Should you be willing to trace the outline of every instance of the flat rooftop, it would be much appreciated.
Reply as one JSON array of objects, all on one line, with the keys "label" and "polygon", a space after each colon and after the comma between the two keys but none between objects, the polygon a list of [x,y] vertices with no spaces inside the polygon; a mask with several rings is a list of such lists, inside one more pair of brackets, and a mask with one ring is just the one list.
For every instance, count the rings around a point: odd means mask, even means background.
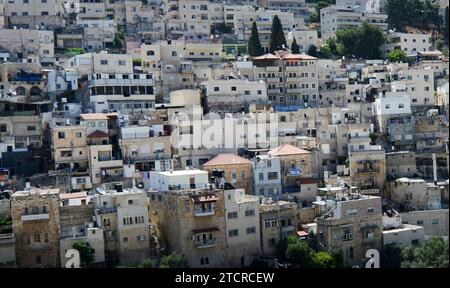
[{"label": "flat rooftop", "polygon": [[23,197],[31,195],[54,195],[59,194],[60,190],[58,188],[52,189],[44,189],[36,188],[32,188],[29,190],[17,191],[14,193],[13,193],[12,197]]},{"label": "flat rooftop", "polygon": [[208,172],[203,170],[197,169],[193,169],[191,170],[181,170],[167,171],[157,172],[158,174],[166,176],[180,176],[193,175],[197,175],[208,174]]}]

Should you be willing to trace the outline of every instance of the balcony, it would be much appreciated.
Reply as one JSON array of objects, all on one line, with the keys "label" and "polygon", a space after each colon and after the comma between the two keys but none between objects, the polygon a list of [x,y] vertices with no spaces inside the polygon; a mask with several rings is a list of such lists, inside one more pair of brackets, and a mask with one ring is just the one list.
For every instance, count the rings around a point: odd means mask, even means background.
[{"label": "balcony", "polygon": [[195,243],[195,247],[200,249],[205,248],[213,247],[217,246],[217,242],[215,237],[214,239],[202,240],[204,241],[197,242]]},{"label": "balcony", "polygon": [[378,173],[380,172],[380,168],[358,168],[357,171],[359,173]]},{"label": "balcony", "polygon": [[115,213],[117,212],[117,208],[115,207],[100,207],[102,208],[97,208],[97,212],[100,214],[110,214]]},{"label": "balcony", "polygon": [[28,221],[40,221],[49,220],[49,214],[47,213],[39,214],[23,215],[22,214],[21,219],[23,222]]},{"label": "balcony", "polygon": [[120,174],[116,175],[108,175],[102,176],[101,180],[103,184],[104,183],[121,182],[123,181],[124,176],[123,174]]}]

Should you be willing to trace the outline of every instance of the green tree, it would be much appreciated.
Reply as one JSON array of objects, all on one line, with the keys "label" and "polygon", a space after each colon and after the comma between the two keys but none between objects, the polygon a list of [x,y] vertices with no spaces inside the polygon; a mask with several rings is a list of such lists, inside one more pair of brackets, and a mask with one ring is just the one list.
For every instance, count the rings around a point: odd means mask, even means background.
[{"label": "green tree", "polygon": [[251,35],[248,44],[248,49],[249,55],[254,57],[263,55],[264,51],[260,41],[258,30],[256,22],[253,22],[252,27]]},{"label": "green tree", "polygon": [[440,33],[442,20],[439,13],[439,4],[434,4],[429,0],[424,1],[422,0],[388,0],[385,4],[385,9],[388,16],[388,20],[389,28],[394,29],[401,32],[405,31],[408,26],[427,31],[432,31],[433,33]]},{"label": "green tree", "polygon": [[314,45],[310,45],[308,49],[308,50],[307,54],[314,57],[319,57],[319,52],[318,54],[317,47]]},{"label": "green tree", "polygon": [[332,54],[330,47],[326,44],[321,47],[319,52],[318,54],[319,58],[323,58],[328,59],[332,58]]},{"label": "green tree", "polygon": [[448,46],[449,44],[449,8],[448,5],[445,9],[443,20],[443,35],[444,41]]},{"label": "green tree", "polygon": [[360,27],[344,30],[337,31],[336,35],[337,49],[337,53],[340,55],[359,58],[368,59],[379,59],[381,56],[381,52],[379,48],[385,41],[384,36],[381,30],[377,27],[366,22],[364,22]]},{"label": "green tree", "polygon": [[94,260],[94,255],[95,251],[90,245],[90,244],[84,241],[77,241],[72,244],[72,248],[77,250],[80,254],[81,267],[89,267],[89,266]]},{"label": "green tree", "polygon": [[291,47],[291,52],[294,54],[298,54],[300,53],[300,49],[298,45],[295,37],[294,37]]},{"label": "green tree", "polygon": [[388,58],[390,62],[408,62],[408,58],[406,52],[400,49],[395,49],[388,54]]},{"label": "green tree", "polygon": [[270,48],[270,52],[273,53],[277,50],[281,49],[284,44],[285,48],[287,45],[282,25],[280,20],[278,16],[276,14],[273,19],[271,30]]},{"label": "green tree", "polygon": [[113,41],[113,44],[114,48],[118,49],[122,49],[123,48],[123,44],[121,39],[117,36],[116,36]]},{"label": "green tree", "polygon": [[390,244],[383,247],[380,254],[380,267],[383,268],[400,268],[401,263],[402,259],[402,249],[398,245],[392,244]]},{"label": "green tree", "polygon": [[323,251],[321,252],[314,253],[312,258],[314,267],[319,268],[336,268],[336,261],[332,254]]},{"label": "green tree", "polygon": [[370,133],[369,136],[371,140],[371,144],[374,145],[376,145],[376,142],[378,138],[378,135],[375,133]]},{"label": "green tree", "polygon": [[307,242],[301,240],[297,237],[292,235],[288,237],[287,243],[287,247],[285,253],[286,257],[289,262],[293,264],[297,267],[305,268],[313,266],[313,256],[314,252],[309,246]]},{"label": "green tree", "polygon": [[401,268],[449,268],[449,245],[448,240],[446,241],[441,237],[433,237],[421,245],[414,247],[408,246],[402,250],[402,256],[403,260],[401,264]]},{"label": "green tree", "polygon": [[78,55],[86,53],[85,49],[83,48],[70,48],[66,49],[68,50],[68,55],[72,57]]},{"label": "green tree", "polygon": [[154,267],[153,262],[151,259],[147,259],[143,260],[140,264],[138,264],[137,268],[152,268]]},{"label": "green tree", "polygon": [[170,255],[164,256],[161,259],[160,266],[158,267],[163,268],[187,268],[187,261],[184,257],[184,256],[179,254],[173,251]]}]

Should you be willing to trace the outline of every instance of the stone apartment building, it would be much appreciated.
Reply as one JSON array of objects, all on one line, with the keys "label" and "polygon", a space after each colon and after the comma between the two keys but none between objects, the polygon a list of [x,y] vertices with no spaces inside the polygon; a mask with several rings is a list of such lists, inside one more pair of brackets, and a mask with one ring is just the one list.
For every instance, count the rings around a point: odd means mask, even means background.
[{"label": "stone apartment building", "polygon": [[274,202],[265,198],[260,206],[260,220],[261,242],[261,250],[263,255],[273,255],[277,250],[277,246],[280,241],[287,238],[288,236],[297,232],[298,228],[298,204],[293,202],[283,201],[284,200]]},{"label": "stone apartment building", "polygon": [[386,57],[392,50],[400,50],[404,51],[408,55],[416,55],[418,51],[422,52],[431,50],[431,34],[407,33],[395,32],[391,32],[386,34],[386,43],[381,49]]},{"label": "stone apartment building", "polygon": [[417,173],[416,160],[416,153],[412,151],[399,151],[397,152],[392,152],[386,153],[386,175],[388,179],[396,179],[402,177],[407,177],[411,178]]},{"label": "stone apartment building", "polygon": [[397,211],[393,210],[389,210],[383,214],[383,246],[391,245],[393,244],[401,247],[404,246],[414,245],[418,245],[424,242],[425,240],[424,228],[420,226],[408,224],[404,224],[401,216]]},{"label": "stone apartment building", "polygon": [[54,32],[46,30],[18,29],[0,29],[0,49],[7,51],[10,55],[10,60],[19,60],[26,59],[30,56],[38,57],[41,62],[52,62],[54,55]]},{"label": "stone apartment building", "polygon": [[249,81],[245,78],[234,77],[230,76],[230,79],[216,80],[212,80],[202,83],[204,90],[208,107],[208,112],[221,113],[219,114],[228,113],[237,113],[248,110],[248,106],[252,103],[264,104],[268,102],[266,83],[262,81],[257,82],[253,81]]},{"label": "stone apartment building", "polygon": [[333,203],[321,217],[317,218],[317,230],[319,234],[319,240],[330,253],[342,253],[345,264],[350,266],[357,265],[361,266],[366,259],[365,256],[366,251],[370,249],[376,249],[380,250],[382,246],[382,232],[383,228],[381,204],[381,198],[377,197],[358,194],[346,193],[344,189],[336,193]]},{"label": "stone apartment building", "polygon": [[253,171],[254,191],[255,195],[270,197],[274,196],[275,197],[280,195],[282,191],[281,174],[281,163],[280,158],[269,154],[267,155],[260,155],[256,156],[253,160]]},{"label": "stone apartment building", "polygon": [[387,14],[366,12],[361,9],[353,7],[333,5],[327,7],[320,10],[320,23],[322,34],[322,40],[325,41],[331,37],[335,36],[335,33],[340,30],[358,27],[365,21],[380,28],[382,31],[386,31],[388,27],[387,18]]},{"label": "stone apartment building", "polygon": [[369,137],[371,129],[365,125],[356,125],[351,128],[349,135],[348,154],[348,162],[351,180],[352,184],[360,188],[364,194],[380,195],[385,190],[386,174],[386,162],[385,151],[378,145],[372,145],[370,137]]},{"label": "stone apartment building", "polygon": [[61,267],[65,267],[67,260],[65,256],[67,250],[72,248],[72,245],[77,242],[87,242],[94,251],[94,258],[92,264],[101,266],[105,262],[104,239],[103,229],[98,227],[93,219],[95,219],[94,207],[94,203],[88,201],[86,192],[79,192],[77,193],[66,193],[60,194],[61,203],[60,210],[60,215],[61,235],[59,243],[61,260],[60,261]]},{"label": "stone apartment building", "polygon": [[27,190],[15,192],[11,198],[11,212],[13,233],[16,239],[16,263],[20,267],[38,268],[36,267],[55,268],[59,267],[60,261],[59,241],[61,233],[60,226],[60,200],[59,189],[45,189],[31,188]]},{"label": "stone apartment building", "polygon": [[136,265],[146,259],[150,258],[150,246],[151,240],[150,236],[149,213],[148,202],[146,192],[139,189],[134,188],[132,189],[125,189],[121,192],[112,190],[107,192],[103,191],[93,196],[95,211],[96,222],[99,227],[103,229],[105,242],[105,260],[108,265],[114,264],[125,265]]},{"label": "stone apartment building", "polygon": [[308,151],[294,146],[289,144],[282,144],[282,145],[267,152],[273,157],[279,157],[281,164],[281,171],[282,193],[295,193],[300,191],[301,181],[302,183],[302,178],[312,178],[312,168],[311,153]]},{"label": "stone apartment building", "polygon": [[9,26],[19,26],[25,28],[45,27],[45,29],[52,30],[57,27],[61,27],[65,25],[64,14],[64,0],[11,0],[9,1],[4,1],[4,15],[6,18]]},{"label": "stone apartment building", "polygon": [[422,179],[400,178],[390,183],[390,200],[401,205],[403,211],[428,210],[432,210],[441,209],[441,192],[440,188],[432,183],[428,183]]},{"label": "stone apartment building", "polygon": [[224,177],[225,181],[229,183],[235,187],[239,189],[244,189],[246,194],[254,194],[253,185],[253,162],[237,155],[231,154],[220,154],[215,157],[207,162],[203,164],[204,169],[209,172],[210,176],[212,175],[213,171],[219,170],[220,171],[224,171]]},{"label": "stone apartment building", "polygon": [[439,209],[435,210],[431,210],[413,211],[402,213],[401,214],[403,224],[408,224],[420,226],[424,227],[424,233],[426,239],[432,236],[449,236],[449,209]]},{"label": "stone apartment building", "polygon": [[225,208],[224,191],[219,189],[195,189],[193,190],[175,190],[163,192],[153,191],[148,192],[149,202],[150,207],[148,212],[152,224],[158,227],[158,235],[162,242],[169,251],[175,251],[183,255],[187,259],[189,267],[193,268],[212,267],[217,268],[222,267],[226,267],[227,263],[226,252],[227,254],[227,234]]},{"label": "stone apartment building", "polygon": [[268,54],[253,58],[253,76],[255,81],[264,80],[267,84],[268,97],[272,104],[280,106],[280,111],[285,106],[304,106],[305,103],[312,106],[316,105],[319,99],[319,87],[317,77],[317,58],[304,54],[292,54],[282,51],[278,51],[276,55]]},{"label": "stone apartment building", "polygon": [[244,267],[250,265],[255,258],[261,253],[260,245],[260,228],[259,221],[260,217],[259,208],[259,197],[246,194],[246,191],[242,189],[224,189],[224,197],[226,217],[226,237],[227,241],[226,256],[227,267]]}]

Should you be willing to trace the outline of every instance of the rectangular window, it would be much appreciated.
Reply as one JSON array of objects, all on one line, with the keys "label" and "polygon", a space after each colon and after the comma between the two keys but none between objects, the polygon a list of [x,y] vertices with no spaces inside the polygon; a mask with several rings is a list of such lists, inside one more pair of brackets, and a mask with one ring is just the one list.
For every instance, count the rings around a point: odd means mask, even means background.
[{"label": "rectangular window", "polygon": [[34,237],[34,242],[39,243],[41,242],[40,238],[40,234],[35,234]]},{"label": "rectangular window", "polygon": [[40,255],[36,255],[36,264],[41,264],[41,256]]},{"label": "rectangular window", "polygon": [[253,209],[249,210],[246,210],[245,213],[246,218],[247,217],[256,215],[255,214],[255,210]]},{"label": "rectangular window", "polygon": [[119,60],[118,63],[118,65],[123,66],[127,65],[126,64],[126,61],[124,60]]},{"label": "rectangular window", "polygon": [[256,227],[251,227],[247,228],[247,234],[252,234],[256,233]]},{"label": "rectangular window", "polygon": [[267,173],[268,179],[269,180],[274,180],[278,179],[278,173],[276,172],[269,172]]},{"label": "rectangular window", "polygon": [[228,231],[230,232],[228,233],[230,237],[238,236],[239,234],[239,230],[237,229],[233,229]]},{"label": "rectangular window", "polygon": [[58,139],[64,139],[65,137],[65,133],[63,132],[58,132]]},{"label": "rectangular window", "polygon": [[439,224],[439,219],[432,219],[431,223],[434,225],[437,224]]},{"label": "rectangular window", "polygon": [[34,126],[27,126],[27,131],[36,131],[36,127]]},{"label": "rectangular window", "polygon": [[100,64],[103,65],[108,65],[108,60],[100,60]]},{"label": "rectangular window", "polygon": [[238,218],[238,212],[228,212],[228,219],[234,219]]}]

